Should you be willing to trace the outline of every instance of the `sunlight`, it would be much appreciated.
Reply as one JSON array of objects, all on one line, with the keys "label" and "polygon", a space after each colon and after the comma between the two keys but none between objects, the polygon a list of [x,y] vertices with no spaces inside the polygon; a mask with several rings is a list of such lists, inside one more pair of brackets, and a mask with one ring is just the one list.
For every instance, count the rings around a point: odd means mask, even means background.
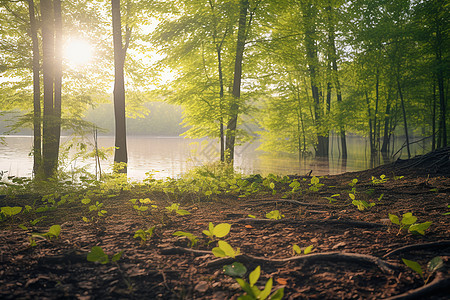
[{"label": "sunlight", "polygon": [[69,39],[64,48],[64,57],[68,63],[77,66],[81,66],[87,64],[92,58],[92,46],[88,41],[77,38],[72,38],[74,39]]}]

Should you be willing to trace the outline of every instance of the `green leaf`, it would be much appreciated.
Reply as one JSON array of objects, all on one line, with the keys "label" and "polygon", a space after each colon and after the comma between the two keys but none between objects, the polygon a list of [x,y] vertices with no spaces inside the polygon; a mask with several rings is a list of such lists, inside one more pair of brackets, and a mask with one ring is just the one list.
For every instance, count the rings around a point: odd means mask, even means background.
[{"label": "green leaf", "polygon": [[113,257],[111,259],[112,262],[117,262],[122,256],[124,252],[123,250],[113,255]]},{"label": "green leaf", "polygon": [[251,287],[255,285],[255,284],[258,280],[260,276],[260,266],[257,266],[249,275],[249,283]]},{"label": "green leaf", "polygon": [[235,251],[230,244],[224,241],[220,240],[219,242],[218,240],[218,247],[223,251],[225,255],[233,258],[237,255],[238,251]]},{"label": "green leaf", "polygon": [[320,180],[318,180],[320,179],[314,176],[311,178],[311,184],[314,185],[318,184]]},{"label": "green leaf", "polygon": [[282,299],[284,295],[284,287],[279,289],[269,298],[272,300],[282,300]]},{"label": "green leaf", "polygon": [[[256,298],[250,285],[244,280],[240,278],[235,278],[235,279],[244,291],[248,294],[247,296],[251,296],[252,297],[248,299],[256,299]],[[241,298],[246,296],[240,296],[240,299],[247,299],[245,298]]]},{"label": "green leaf", "polygon": [[187,215],[191,214],[190,213],[190,212],[186,210],[182,210],[182,209],[180,210],[176,210],[176,213],[182,216]]},{"label": "green leaf", "polygon": [[300,255],[302,252],[301,248],[296,244],[293,245],[293,250],[295,254]]},{"label": "green leaf", "polygon": [[20,224],[17,226],[23,230],[27,231],[28,229],[25,225],[21,224]]},{"label": "green leaf", "polygon": [[269,186],[271,190],[272,188],[272,190],[275,189],[275,183],[271,182]]},{"label": "green leaf", "polygon": [[89,204],[91,201],[91,199],[87,198],[85,198],[81,200],[81,203],[84,204]]},{"label": "green leaf", "polygon": [[221,223],[214,227],[212,232],[216,237],[221,238],[225,236],[230,232],[231,226],[230,224],[226,223]]},{"label": "green leaf", "polygon": [[105,264],[109,262],[109,260],[108,255],[106,255],[102,248],[98,246],[93,246],[87,256],[87,260],[93,262],[98,262],[102,264]]},{"label": "green leaf", "polygon": [[417,262],[409,260],[402,258],[402,260],[405,264],[406,265],[421,276],[423,279],[423,272],[421,266]]},{"label": "green leaf", "polygon": [[225,265],[223,268],[224,273],[229,276],[236,277],[243,277],[247,271],[247,269],[242,263],[238,262],[234,262],[233,264],[229,265]]},{"label": "green leaf", "polygon": [[400,225],[400,221],[398,217],[398,216],[389,213],[389,218],[392,223],[398,225]]},{"label": "green leaf", "polygon": [[410,225],[414,224],[417,220],[417,217],[413,216],[411,212],[403,214],[403,219],[402,217],[401,223],[404,225]]},{"label": "green leaf", "polygon": [[432,274],[439,269],[444,265],[443,261],[441,257],[437,256],[438,257],[435,257],[431,260],[429,262],[427,266],[431,276],[431,274]]},{"label": "green leaf", "polygon": [[355,195],[351,193],[349,193],[349,197],[353,200],[355,200]]},{"label": "green leaf", "polygon": [[218,247],[214,247],[212,250],[213,255],[215,255],[215,256],[220,258],[221,257],[225,257],[227,256],[223,250]]},{"label": "green leaf", "polygon": [[408,230],[413,233],[415,232],[421,234],[421,235],[425,235],[425,230],[427,230],[430,226],[432,223],[431,221],[427,221],[427,222],[415,224],[411,225]]},{"label": "green leaf", "polygon": [[304,249],[304,253],[305,255],[311,253],[313,248],[313,245],[311,245],[309,246]]},{"label": "green leaf", "polygon": [[138,199],[131,199],[129,200],[134,206],[136,204],[137,200]]},{"label": "green leaf", "polygon": [[256,218],[256,216],[254,215],[249,214],[248,217],[251,218]]},{"label": "green leaf", "polygon": [[265,299],[269,296],[272,289],[273,284],[273,280],[272,278],[268,278],[270,279],[266,282],[265,287],[261,293],[259,295],[258,299],[264,300]]},{"label": "green leaf", "polygon": [[1,212],[5,214],[7,216],[12,216],[20,213],[22,209],[23,208],[19,206],[13,207],[6,206],[8,207],[3,207],[1,208]]},{"label": "green leaf", "polygon": [[48,232],[49,235],[52,236],[57,237],[55,238],[59,237],[61,230],[61,226],[59,225],[54,225],[52,226],[51,226]]}]

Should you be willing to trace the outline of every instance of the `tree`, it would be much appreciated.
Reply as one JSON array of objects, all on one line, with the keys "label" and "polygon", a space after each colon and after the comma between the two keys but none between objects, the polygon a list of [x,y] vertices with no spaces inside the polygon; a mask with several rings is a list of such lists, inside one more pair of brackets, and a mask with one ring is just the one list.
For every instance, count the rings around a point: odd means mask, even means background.
[{"label": "tree", "polygon": [[112,20],[113,34],[114,56],[114,93],[113,91],[114,99],[115,131],[115,146],[114,163],[119,164],[124,163],[124,166],[119,166],[119,173],[127,173],[127,169],[126,165],[128,161],[126,135],[126,125],[125,102],[125,90],[124,67],[126,55],[130,40],[131,34],[131,28],[126,23],[125,32],[125,44],[123,44],[122,37],[121,9],[120,0],[112,0]]}]

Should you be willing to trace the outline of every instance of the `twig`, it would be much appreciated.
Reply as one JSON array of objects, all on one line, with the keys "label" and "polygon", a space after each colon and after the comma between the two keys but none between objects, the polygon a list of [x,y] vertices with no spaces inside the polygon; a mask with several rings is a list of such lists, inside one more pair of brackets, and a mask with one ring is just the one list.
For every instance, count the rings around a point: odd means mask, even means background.
[{"label": "twig", "polygon": [[444,278],[442,274],[443,273],[439,273],[432,282],[419,288],[408,291],[402,294],[387,298],[384,300],[402,300],[421,299],[425,299],[432,294],[440,290],[448,289],[450,285],[450,278]]},{"label": "twig", "polygon": [[284,224],[307,225],[344,225],[351,226],[357,228],[370,228],[385,227],[388,225],[377,223],[360,221],[340,219],[334,219],[312,220],[305,220],[283,219],[276,220],[272,219],[265,219],[247,218],[239,219],[234,222],[241,223],[272,223],[277,224],[281,223]]},{"label": "twig", "polygon": [[444,241],[428,243],[424,243],[404,246],[393,250],[383,255],[383,258],[389,257],[389,256],[400,253],[405,252],[417,250],[424,250],[430,248],[434,249],[436,248],[440,248],[449,247],[450,245],[450,240],[446,240]]}]

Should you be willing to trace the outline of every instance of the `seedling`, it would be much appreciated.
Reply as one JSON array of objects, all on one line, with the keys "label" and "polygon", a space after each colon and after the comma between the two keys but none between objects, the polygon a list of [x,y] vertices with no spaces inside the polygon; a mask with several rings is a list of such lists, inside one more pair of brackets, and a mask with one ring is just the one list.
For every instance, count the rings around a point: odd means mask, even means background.
[{"label": "seedling", "polygon": [[347,184],[352,188],[350,192],[350,193],[355,194],[356,194],[356,187],[355,187],[358,182],[358,179],[354,178],[351,183]]},{"label": "seedling", "polygon": [[[293,247],[293,255],[301,255],[302,253],[302,249],[296,244],[294,244]],[[305,248],[304,247],[303,254],[306,254],[304,255],[311,253],[313,248],[313,245],[311,245]]]},{"label": "seedling", "polygon": [[329,196],[331,197],[323,197],[328,200],[330,204],[334,203],[338,200],[334,198],[337,197],[338,197],[341,195],[339,194],[335,194],[333,195]]},{"label": "seedling", "polygon": [[175,231],[177,232],[173,233],[174,236],[178,236],[187,238],[191,243],[190,247],[193,248],[197,243],[199,239],[198,238],[198,237],[190,233],[181,231]]},{"label": "seedling", "polygon": [[38,236],[43,237],[48,240],[50,240],[53,238],[57,239],[59,237],[61,230],[61,226],[59,225],[54,225],[50,227],[50,229],[45,233],[33,233],[32,235],[33,237]]},{"label": "seedling", "polygon": [[314,192],[318,192],[318,190],[325,184],[320,183],[320,179],[315,176],[314,175],[311,179],[311,183],[309,184],[310,186],[309,190],[313,191]]},{"label": "seedling", "polygon": [[[95,204],[91,204],[88,209],[89,209],[89,213],[94,212],[96,212],[96,216],[93,216],[89,218],[87,217],[82,217],[83,221],[87,223],[93,221],[94,221],[95,217],[102,218],[107,212],[106,210],[102,209],[103,203],[101,203],[98,201],[97,200]],[[82,199],[81,202],[86,205],[88,205],[91,203],[91,199],[86,197],[87,198]]]},{"label": "seedling", "polygon": [[152,237],[154,230],[156,227],[157,226],[153,226],[144,231],[145,230],[140,229],[135,232],[134,237],[135,238],[141,238],[141,245],[143,245],[146,241]]},{"label": "seedling", "polygon": [[417,219],[417,217],[413,216],[411,212],[403,214],[401,222],[398,216],[389,213],[389,218],[393,224],[395,224],[399,226],[399,230],[397,234],[398,236],[402,230],[406,229],[410,232],[413,233],[417,233],[423,235],[425,235],[425,230],[427,230],[432,223],[432,222],[428,221],[423,223],[416,223]]},{"label": "seedling", "polygon": [[[442,215],[450,215],[450,212],[447,212]],[[450,209],[450,205],[446,205],[448,206],[446,207]]]},{"label": "seedling", "polygon": [[180,215],[182,216],[187,215],[191,214],[190,213],[189,211],[181,209],[179,209],[180,204],[176,203],[173,203],[171,206],[165,207],[169,212],[175,212]]},{"label": "seedling", "polygon": [[233,264],[229,265],[224,265],[223,270],[226,275],[233,277],[243,277],[247,271],[247,269],[242,263],[238,262],[234,262]]},{"label": "seedling", "polygon": [[110,262],[117,262],[122,256],[124,251],[123,250],[115,254],[110,258],[103,250],[101,247],[97,246],[93,246],[87,256],[87,260],[93,262],[97,262],[102,264],[106,264]]},{"label": "seedling", "polygon": [[372,203],[369,203],[363,200],[356,200],[356,198],[354,194],[350,193],[349,196],[352,200],[352,204],[356,206],[359,209],[357,210],[364,211],[365,209],[369,209],[374,206],[375,206],[375,203],[371,202]]},{"label": "seedling", "polygon": [[371,177],[372,183],[373,184],[375,185],[387,182],[388,179],[384,174],[379,176],[381,177],[378,180],[377,178],[373,176]]},{"label": "seedling", "polygon": [[415,261],[413,261],[402,258],[402,260],[405,264],[407,266],[420,275],[424,282],[424,284],[427,284],[432,275],[440,268],[443,267],[443,261],[441,257],[434,257],[433,259],[428,262],[427,267],[428,273],[426,277],[425,276],[420,264]]},{"label": "seedling", "polygon": [[204,234],[210,238],[212,242],[214,239],[214,237],[219,238],[221,238],[225,236],[230,232],[231,226],[230,224],[226,223],[221,223],[215,226],[214,226],[212,222],[209,222],[209,225],[208,230],[203,230],[203,234]]},{"label": "seedling", "polygon": [[275,210],[270,212],[265,215],[267,217],[265,218],[271,219],[278,220],[286,216],[284,216],[284,215],[279,212],[279,210]]},{"label": "seedling", "polygon": [[240,250],[238,247],[236,250],[232,248],[232,246],[226,242],[221,240],[219,240],[218,243],[218,247],[216,247],[212,249],[212,253],[217,257],[230,257],[234,258],[238,255],[240,254]]},{"label": "seedling", "polygon": [[7,218],[9,217],[13,217],[13,216],[18,214],[22,211],[22,207],[18,206],[14,207],[5,206],[7,207],[1,207],[0,214],[0,221],[2,221]]},{"label": "seedling", "polygon": [[265,300],[263,299],[279,300],[283,298],[284,294],[284,287],[275,291],[275,292],[271,294],[272,290],[273,283],[273,279],[271,278],[267,281],[263,290],[261,290],[255,285],[258,280],[260,276],[260,266],[257,266],[249,275],[249,282],[247,283],[244,279],[240,278],[236,278],[236,280],[241,287],[245,292],[245,294],[237,298],[242,300],[253,299],[258,299]]}]

